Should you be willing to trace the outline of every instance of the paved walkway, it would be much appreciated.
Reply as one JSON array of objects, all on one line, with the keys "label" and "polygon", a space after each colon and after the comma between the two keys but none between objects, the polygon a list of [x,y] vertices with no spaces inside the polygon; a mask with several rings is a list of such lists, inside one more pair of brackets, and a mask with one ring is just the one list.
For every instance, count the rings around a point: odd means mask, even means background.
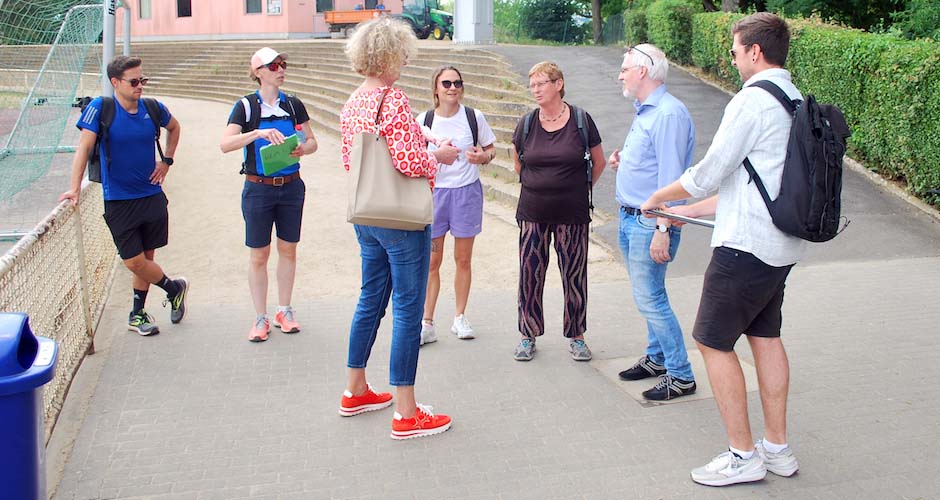
[{"label": "paved walkway", "polygon": [[[645,348],[645,326],[631,302],[626,274],[615,260],[592,262],[588,339],[596,358],[588,364],[571,361],[561,334],[561,295],[555,275],[546,290],[548,332],[534,361],[521,364],[510,359],[515,333],[516,229],[501,206],[489,204],[475,254],[474,286],[469,313],[479,338],[463,342],[447,334],[421,350],[417,397],[454,417],[453,429],[440,436],[403,442],[389,440],[391,409],[344,419],[335,414],[344,383],[346,338],[358,288],[358,249],[350,226],[344,222],[344,174],[338,164],[338,142],[321,135],[321,151],[303,162],[308,195],[295,304],[305,330],[296,336],[274,333],[266,344],[250,344],[245,338],[252,315],[246,285],[237,154],[221,156],[216,145],[230,106],[167,98],[168,105],[184,126],[184,138],[167,189],[171,204],[171,245],[156,255],[170,275],[186,274],[193,283],[188,315],[181,325],[171,325],[155,291],[148,302],[164,332],[146,339],[125,331],[131,275],[120,269],[97,337],[98,353],[84,362],[49,448],[50,482],[57,499],[142,498],[168,499],[479,498],[519,499],[694,498],[940,498],[940,451],[932,444],[940,435],[940,369],[935,353],[940,347],[940,225],[869,186],[861,186],[868,199],[847,198],[848,207],[871,206],[873,216],[859,215],[847,233],[819,251],[831,255],[796,267],[789,280],[784,333],[791,360],[790,439],[802,465],[799,475],[721,489],[696,486],[687,475],[726,445],[714,400],[702,398],[662,405],[644,405],[631,396],[636,387],[611,379],[611,368],[628,366]],[[700,271],[673,272],[668,286],[682,326],[690,331],[701,286]],[[385,320],[373,353],[369,381],[387,390],[390,321]],[[684,237],[679,259],[708,259],[707,242]],[[453,312],[453,294],[444,287],[437,316],[442,325]],[[750,393],[755,435],[760,436],[759,397]],[[738,353],[746,364],[752,360],[744,342]],[[696,376],[707,392],[705,373],[697,365]]]}]

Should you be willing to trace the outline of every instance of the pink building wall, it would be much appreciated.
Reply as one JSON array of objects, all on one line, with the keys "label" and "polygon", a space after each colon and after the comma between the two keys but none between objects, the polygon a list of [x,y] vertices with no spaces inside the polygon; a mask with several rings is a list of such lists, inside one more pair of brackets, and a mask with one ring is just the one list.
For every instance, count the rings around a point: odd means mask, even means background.
[{"label": "pink building wall", "polygon": [[[141,0],[123,0],[131,6],[131,39],[135,41],[162,40],[284,38],[305,38],[329,36],[329,28],[323,18],[323,14],[316,12],[316,0],[261,0],[262,12],[247,14],[245,0],[191,0],[191,17],[177,17],[177,0],[150,0],[150,19],[140,19]],[[364,0],[334,0],[334,10],[352,10]],[[117,9],[116,34],[119,39],[123,39],[123,18],[127,9]],[[397,13],[402,12],[402,0],[385,0],[388,12]],[[281,14],[269,13],[269,7],[276,8],[279,2]]]}]

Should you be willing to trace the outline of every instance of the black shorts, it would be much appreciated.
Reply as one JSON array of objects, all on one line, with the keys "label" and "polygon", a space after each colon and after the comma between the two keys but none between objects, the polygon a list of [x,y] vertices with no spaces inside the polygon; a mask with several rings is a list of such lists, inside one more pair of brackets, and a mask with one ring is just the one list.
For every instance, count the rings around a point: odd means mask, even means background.
[{"label": "black shorts", "polygon": [[164,192],[147,197],[138,199],[108,201],[104,201],[104,219],[110,230],[115,244],[122,259],[130,259],[146,251],[166,246],[168,242],[168,213],[167,208],[168,202]]},{"label": "black shorts", "polygon": [[781,307],[783,303],[785,283],[792,266],[774,267],[765,263],[750,253],[725,247],[714,248],[712,258],[704,276],[704,283],[699,307],[692,335],[696,341],[706,346],[723,351],[732,351],[737,340],[742,334],[759,337],[779,337],[782,323]]},{"label": "black shorts", "polygon": [[245,181],[242,196],[242,211],[246,226],[246,246],[253,248],[263,248],[271,244],[272,227],[276,227],[277,238],[290,243],[297,243],[300,239],[303,209],[305,198],[305,185],[302,179],[296,179],[279,187]]}]

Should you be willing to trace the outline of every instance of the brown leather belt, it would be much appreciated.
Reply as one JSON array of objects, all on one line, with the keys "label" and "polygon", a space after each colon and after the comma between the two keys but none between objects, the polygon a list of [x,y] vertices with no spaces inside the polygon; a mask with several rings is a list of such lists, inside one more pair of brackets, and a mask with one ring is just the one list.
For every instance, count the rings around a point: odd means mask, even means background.
[{"label": "brown leather belt", "polygon": [[299,171],[286,176],[274,177],[265,177],[253,175],[246,175],[246,180],[249,182],[273,186],[281,186],[300,178]]}]

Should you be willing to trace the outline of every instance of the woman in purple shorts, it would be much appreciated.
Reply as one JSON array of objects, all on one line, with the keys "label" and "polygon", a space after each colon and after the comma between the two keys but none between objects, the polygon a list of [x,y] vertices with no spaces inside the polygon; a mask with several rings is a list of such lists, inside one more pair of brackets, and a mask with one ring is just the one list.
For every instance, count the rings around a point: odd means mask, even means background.
[{"label": "woman in purple shorts", "polygon": [[[430,129],[424,131],[429,137],[429,148],[433,151],[436,147],[434,143],[450,139],[452,144],[460,150],[459,158],[450,165],[439,165],[434,192],[434,219],[431,231],[432,240],[430,266],[421,336],[421,344],[437,341],[433,318],[440,287],[440,267],[443,259],[444,237],[448,230],[454,238],[454,256],[456,271],[454,283],[456,298],[455,318],[450,330],[460,339],[472,339],[475,333],[465,315],[471,284],[471,261],[474,237],[481,232],[483,195],[480,180],[479,166],[489,163],[495,156],[495,135],[481,112],[462,105],[464,83],[460,71],[451,66],[444,66],[435,71],[430,82],[435,109],[418,115],[417,121]],[[470,122],[474,118],[478,129],[475,143]]]}]

